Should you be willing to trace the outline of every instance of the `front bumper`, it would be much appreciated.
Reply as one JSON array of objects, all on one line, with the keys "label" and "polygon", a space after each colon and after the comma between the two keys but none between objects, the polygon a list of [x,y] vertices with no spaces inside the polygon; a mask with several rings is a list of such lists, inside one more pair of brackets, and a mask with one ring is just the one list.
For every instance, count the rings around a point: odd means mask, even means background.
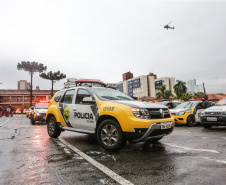
[{"label": "front bumper", "polygon": [[175,121],[171,121],[171,128],[167,129],[161,129],[161,123],[153,123],[148,127],[150,128],[134,128],[135,132],[124,132],[124,134],[127,138],[129,140],[134,143],[145,141],[152,138],[157,138],[162,137],[168,135],[173,131],[175,123],[173,122]]},{"label": "front bumper", "polygon": [[187,122],[187,116],[183,115],[175,115],[173,117],[176,125],[177,124],[186,124]]},{"label": "front bumper", "polygon": [[45,121],[46,113],[39,113],[37,116],[37,113],[34,119],[36,121]]},{"label": "front bumper", "polygon": [[[223,115],[217,116],[219,115],[216,115],[212,116],[203,116],[199,117],[201,118],[201,124],[204,124],[202,125],[206,124],[211,125],[222,126],[226,126],[226,114],[225,116]],[[207,118],[215,118],[218,120],[214,121],[208,121]]]}]

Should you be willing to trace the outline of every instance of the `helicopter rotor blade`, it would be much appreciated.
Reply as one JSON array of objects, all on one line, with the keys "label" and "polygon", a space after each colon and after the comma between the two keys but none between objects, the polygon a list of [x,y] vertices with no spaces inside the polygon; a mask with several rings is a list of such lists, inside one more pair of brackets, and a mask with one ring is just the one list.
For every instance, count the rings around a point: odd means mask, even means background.
[{"label": "helicopter rotor blade", "polygon": [[172,22],[172,20],[169,24],[168,22],[168,25]]}]

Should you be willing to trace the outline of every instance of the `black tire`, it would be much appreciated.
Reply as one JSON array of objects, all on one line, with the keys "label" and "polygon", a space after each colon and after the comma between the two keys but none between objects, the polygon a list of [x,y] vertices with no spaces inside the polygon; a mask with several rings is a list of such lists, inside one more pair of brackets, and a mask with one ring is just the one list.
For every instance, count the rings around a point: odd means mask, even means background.
[{"label": "black tire", "polygon": [[55,117],[50,117],[47,122],[47,127],[48,135],[52,138],[57,138],[61,133],[61,129],[59,128],[57,123]]},{"label": "black tire", "polygon": [[203,124],[203,127],[206,128],[211,128],[213,126],[210,124]]},{"label": "black tire", "polygon": [[195,121],[195,117],[193,116],[189,116],[187,119],[187,126],[192,127],[194,127],[196,125]]},{"label": "black tire", "polygon": [[127,141],[127,140],[124,136],[122,130],[120,126],[116,121],[109,119],[102,121],[97,130],[97,140],[101,147],[108,151],[114,152],[119,150],[123,147],[124,147]]},{"label": "black tire", "polygon": [[31,117],[30,122],[33,126],[35,124],[35,120],[32,118]]}]

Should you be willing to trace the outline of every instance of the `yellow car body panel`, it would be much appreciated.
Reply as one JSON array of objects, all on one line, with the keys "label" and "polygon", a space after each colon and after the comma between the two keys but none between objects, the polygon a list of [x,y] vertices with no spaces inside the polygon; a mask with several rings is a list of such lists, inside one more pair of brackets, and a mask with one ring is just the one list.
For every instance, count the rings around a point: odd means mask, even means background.
[{"label": "yellow car body panel", "polygon": [[175,124],[187,124],[187,120],[188,116],[193,115],[194,110],[195,106],[193,107],[192,108],[190,111],[186,111],[184,115],[173,115],[174,121],[175,119]]},{"label": "yellow car body panel", "polygon": [[144,119],[136,118],[133,114],[131,110],[132,108],[131,106],[125,105],[118,103],[103,101],[102,101],[97,98],[98,101],[97,101],[99,108],[100,114],[101,116],[106,115],[111,116],[117,119],[120,124],[122,131],[127,132],[133,132],[135,128],[149,128],[151,124],[156,123],[167,122],[174,121],[173,118],[173,117],[166,119],[167,118],[161,119]]}]

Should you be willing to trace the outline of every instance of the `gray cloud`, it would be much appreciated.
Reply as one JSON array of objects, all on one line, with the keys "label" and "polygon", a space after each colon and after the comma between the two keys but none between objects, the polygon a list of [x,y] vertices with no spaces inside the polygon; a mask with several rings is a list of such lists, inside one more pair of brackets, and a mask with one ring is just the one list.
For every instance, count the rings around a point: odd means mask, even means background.
[{"label": "gray cloud", "polygon": [[[118,82],[122,80],[122,73],[129,71],[133,72],[135,76],[145,75],[152,71],[160,77],[168,76],[185,81],[196,79],[199,84],[205,82],[207,93],[226,93],[226,77],[224,69],[226,68],[226,55],[224,51],[226,44],[226,25],[224,24],[226,15],[226,1],[116,1],[44,1],[11,0],[2,2],[0,8],[0,23],[3,29],[0,30],[0,60],[1,64],[0,81],[4,83],[0,88],[16,88],[16,80],[30,80],[28,72],[16,70],[16,64],[21,61],[36,61],[45,64],[49,70],[55,71],[59,70],[67,75],[67,77],[100,79],[105,82]],[[37,73],[34,79],[34,86],[38,85],[43,89],[50,89],[50,82],[39,78]],[[175,26],[176,30],[165,30],[161,25],[171,22],[171,26]],[[60,89],[64,80],[57,83],[54,88]]]}]

